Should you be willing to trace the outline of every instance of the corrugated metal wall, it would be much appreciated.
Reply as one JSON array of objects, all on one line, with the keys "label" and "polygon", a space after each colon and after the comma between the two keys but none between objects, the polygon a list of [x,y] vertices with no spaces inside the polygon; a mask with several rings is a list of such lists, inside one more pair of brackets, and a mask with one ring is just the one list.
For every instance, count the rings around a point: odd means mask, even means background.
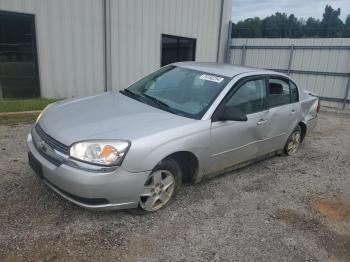
[{"label": "corrugated metal wall", "polygon": [[[349,83],[350,71],[350,39],[339,39],[232,39],[231,43],[230,62],[234,64],[242,64],[255,67],[273,69],[277,69],[288,72],[289,63],[291,62],[289,70],[291,75],[299,84],[303,88],[313,92],[323,97],[334,98],[344,100]],[[321,105],[343,108],[343,102],[338,102],[326,101],[324,100]],[[290,47],[294,44],[295,48],[291,55]],[[317,48],[330,46],[333,48]],[[345,107],[350,108],[349,102]],[[325,72],[331,74],[322,74]],[[307,73],[304,71],[312,71]],[[316,73],[321,72],[321,75]]]},{"label": "corrugated metal wall", "polygon": [[86,95],[103,92],[104,86],[103,28],[103,18],[102,1],[92,0],[0,0],[0,10],[35,14],[36,18],[37,45],[38,51],[41,93],[43,97],[64,98],[68,97]]},{"label": "corrugated metal wall", "polygon": [[[135,0],[120,0],[111,2],[112,6],[111,10],[112,20],[112,85],[113,89],[123,89],[136,80],[160,67],[161,53],[161,33],[192,38],[197,38],[196,57],[196,61],[216,61],[217,55],[221,7],[221,0],[149,0],[145,1]],[[225,11],[230,13],[231,10],[227,8]]]},{"label": "corrugated metal wall", "polygon": [[[227,35],[227,27],[231,11],[231,0],[110,0],[111,6],[110,10],[111,20],[111,53],[112,89],[122,89],[146,74],[160,67],[161,51],[161,33],[194,38],[197,38],[196,55],[196,61],[216,61],[220,28],[221,3],[224,3],[223,18],[221,29],[222,38],[219,56],[222,61]],[[56,98],[86,95],[103,92],[105,85],[105,66],[104,53],[105,49],[104,32],[104,0],[0,0],[0,10],[34,14],[36,18],[37,44],[39,60],[40,83],[41,95],[45,97]]]}]

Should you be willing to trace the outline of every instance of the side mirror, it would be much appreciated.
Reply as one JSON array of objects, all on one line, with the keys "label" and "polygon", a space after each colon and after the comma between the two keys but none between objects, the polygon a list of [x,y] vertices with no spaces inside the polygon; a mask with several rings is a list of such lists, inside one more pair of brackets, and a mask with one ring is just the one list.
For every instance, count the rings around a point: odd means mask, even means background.
[{"label": "side mirror", "polygon": [[248,119],[246,114],[240,110],[236,108],[232,107],[225,107],[220,113],[218,116],[218,120],[223,121],[247,121]]}]

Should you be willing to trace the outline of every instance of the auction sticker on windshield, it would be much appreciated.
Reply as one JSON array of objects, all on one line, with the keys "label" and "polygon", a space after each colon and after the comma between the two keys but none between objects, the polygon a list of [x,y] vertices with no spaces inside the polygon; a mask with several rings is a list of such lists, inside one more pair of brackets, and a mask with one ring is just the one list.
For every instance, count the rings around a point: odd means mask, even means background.
[{"label": "auction sticker on windshield", "polygon": [[211,75],[204,74],[200,76],[200,79],[214,82],[219,83],[221,83],[224,79],[225,78],[219,77],[212,75]]}]

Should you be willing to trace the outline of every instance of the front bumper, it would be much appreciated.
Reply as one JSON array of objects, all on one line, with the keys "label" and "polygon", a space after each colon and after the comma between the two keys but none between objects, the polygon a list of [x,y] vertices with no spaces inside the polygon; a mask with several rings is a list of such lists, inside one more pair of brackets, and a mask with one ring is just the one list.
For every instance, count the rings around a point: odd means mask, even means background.
[{"label": "front bumper", "polygon": [[63,163],[58,166],[51,162],[38,151],[33,142],[32,135],[29,134],[27,140],[28,155],[40,163],[41,173],[41,177],[46,184],[54,191],[66,199],[82,207],[91,209],[106,210],[133,208],[138,207],[139,197],[143,189],[144,184],[151,171],[133,173],[119,167],[113,171],[105,172],[101,172],[87,171],[72,167]]}]

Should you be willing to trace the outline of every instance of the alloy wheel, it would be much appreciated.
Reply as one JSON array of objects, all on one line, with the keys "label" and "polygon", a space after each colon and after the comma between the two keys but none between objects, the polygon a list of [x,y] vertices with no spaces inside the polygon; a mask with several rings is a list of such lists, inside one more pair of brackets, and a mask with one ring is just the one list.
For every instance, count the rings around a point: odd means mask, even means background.
[{"label": "alloy wheel", "polygon": [[140,206],[143,210],[151,212],[155,211],[161,208],[168,203],[172,196],[174,192],[175,186],[175,180],[174,176],[170,171],[166,170],[157,170],[152,173],[146,182],[144,186],[143,191],[140,196]]},{"label": "alloy wheel", "polygon": [[301,142],[301,134],[299,130],[297,130],[292,133],[291,138],[287,146],[287,153],[288,155],[292,155],[296,153],[298,149]]}]

